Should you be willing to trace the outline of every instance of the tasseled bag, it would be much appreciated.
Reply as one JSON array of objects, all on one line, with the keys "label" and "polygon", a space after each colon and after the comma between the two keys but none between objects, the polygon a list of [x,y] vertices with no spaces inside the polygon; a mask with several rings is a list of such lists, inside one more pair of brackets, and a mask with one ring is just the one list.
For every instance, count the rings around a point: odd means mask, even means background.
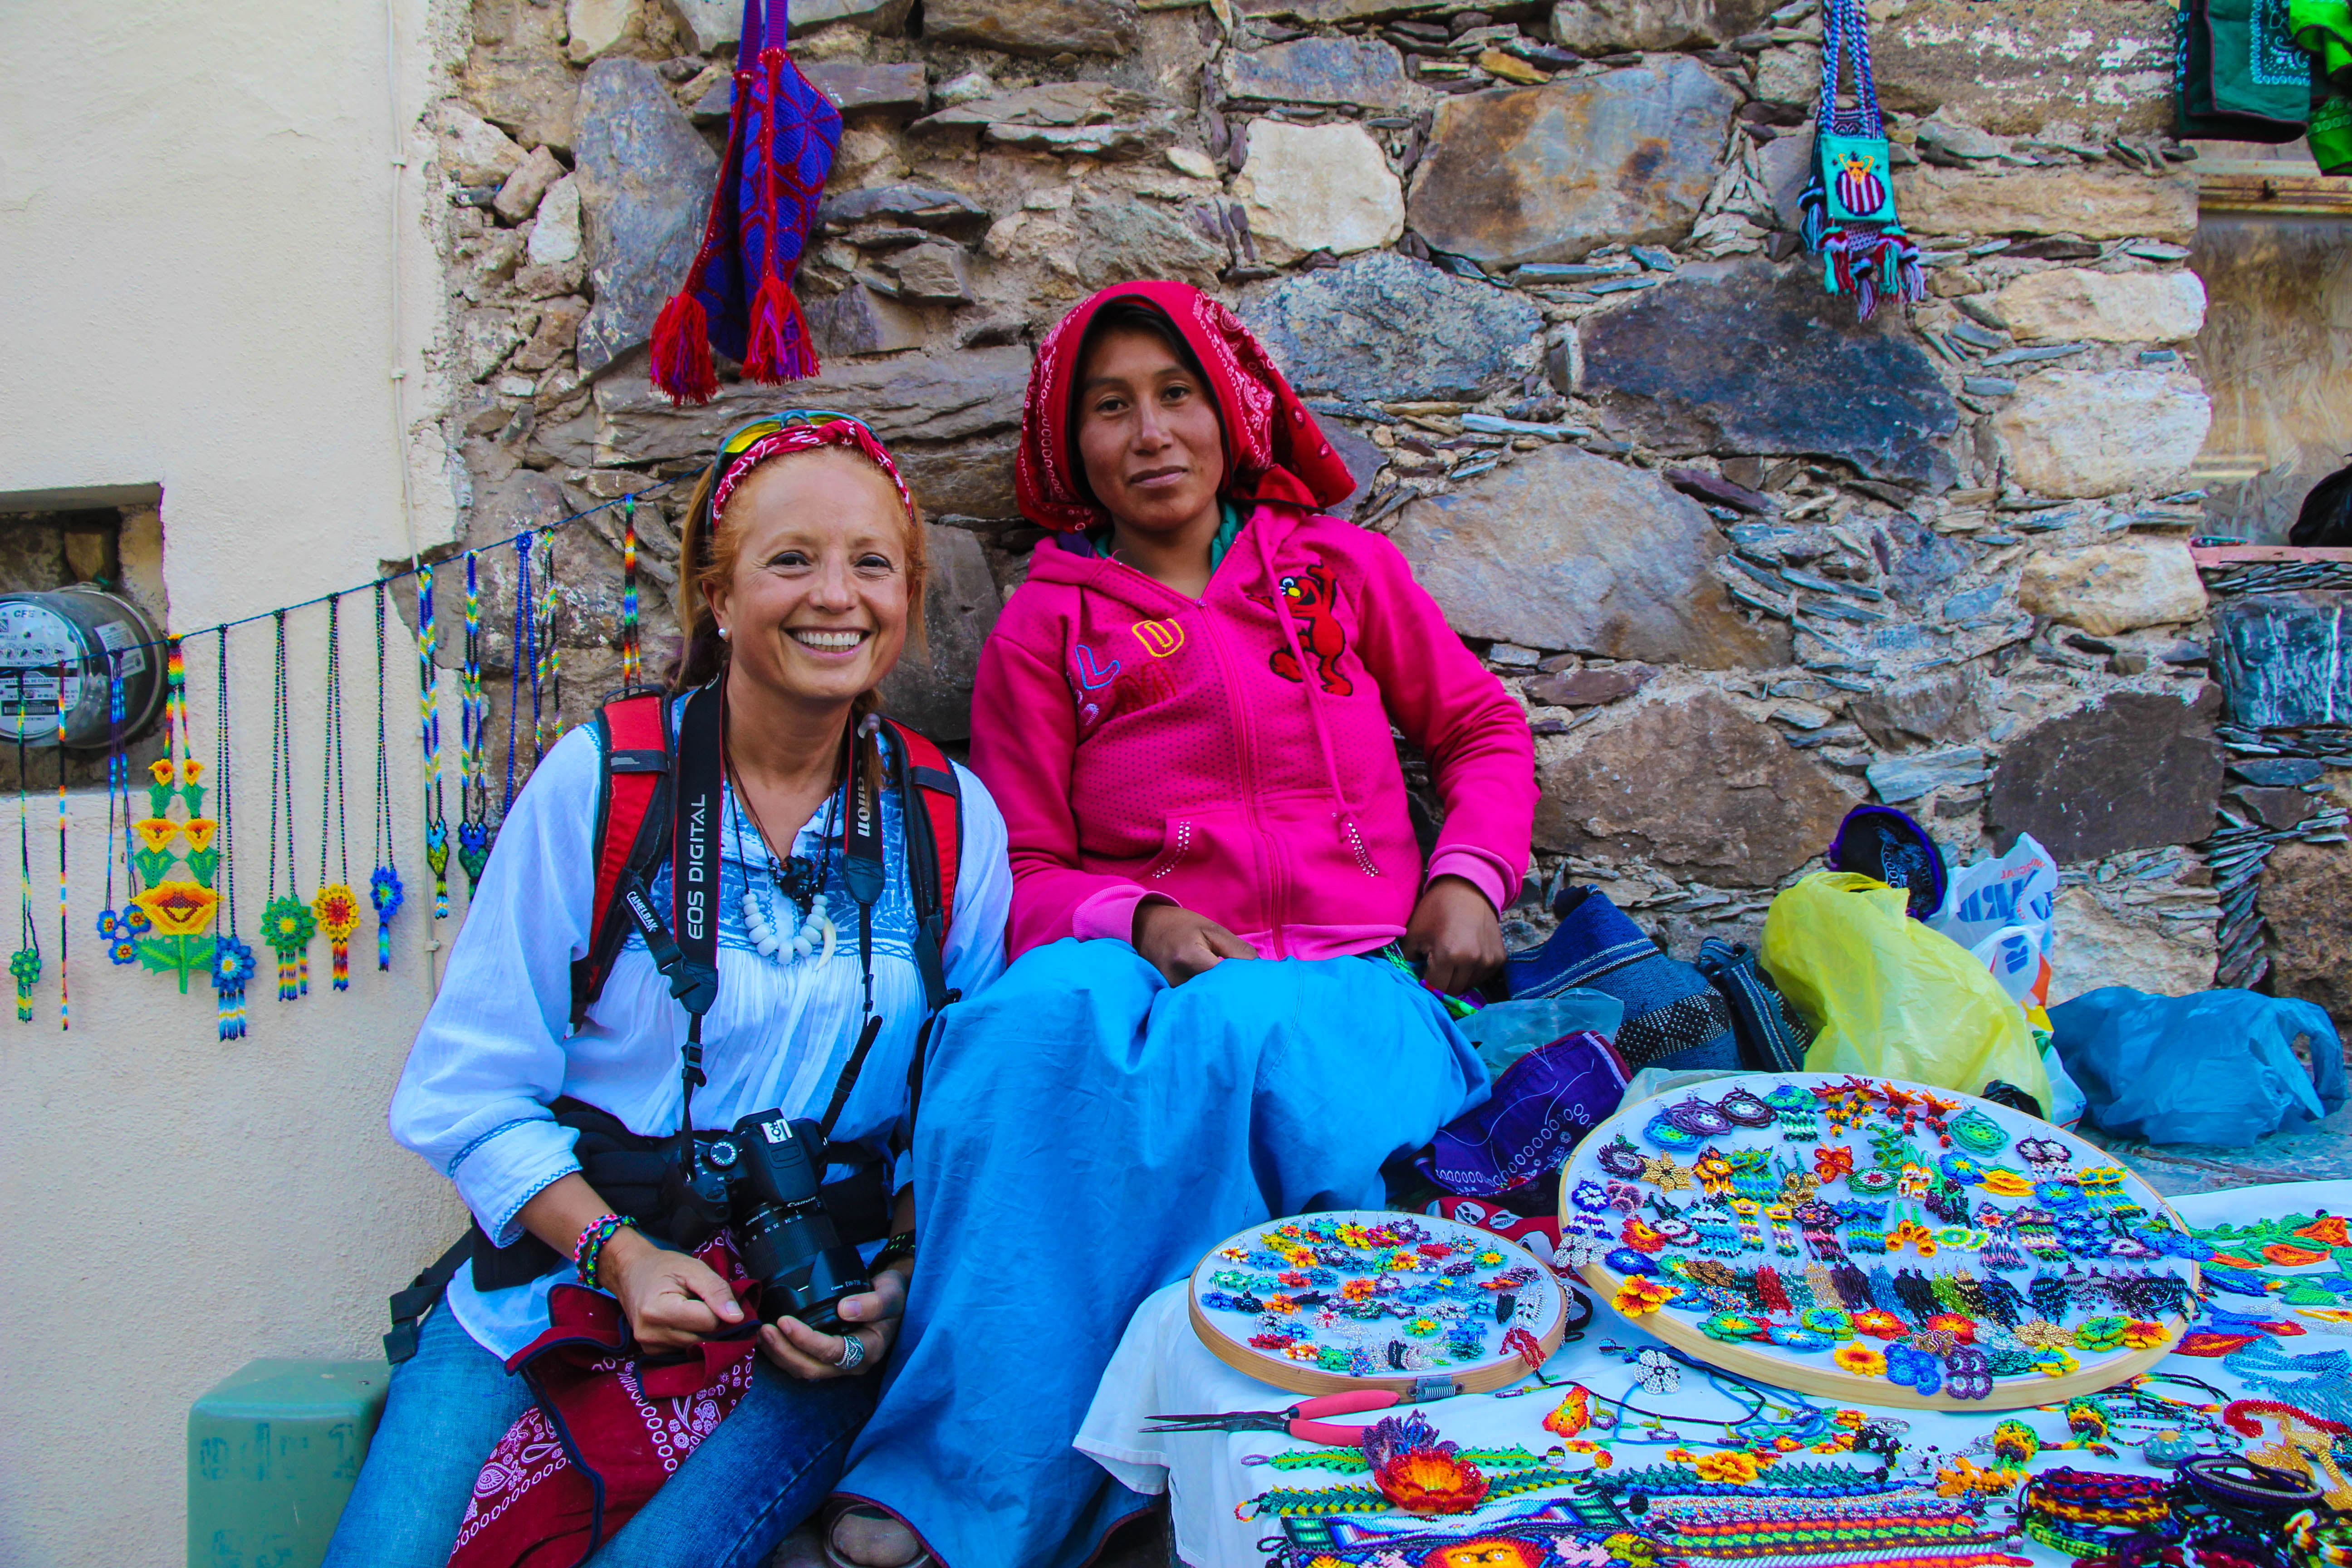
[{"label": "tasseled bag", "polygon": [[[1811,180],[1801,198],[1802,237],[1808,249],[1823,257],[1826,291],[1853,297],[1859,319],[1869,321],[1883,295],[1916,304],[1926,298],[1926,281],[1917,247],[1903,233],[1895,209],[1887,145],[1873,77],[1864,0],[1825,0],[1823,11],[1822,74]],[[1846,110],[1837,104],[1842,57],[1850,49],[1853,56],[1854,108]]]},{"label": "tasseled bag", "polygon": [[746,0],[730,115],[729,137],[701,245],[682,289],[666,303],[656,321],[651,342],[651,380],[677,405],[708,403],[719,391],[713,349],[740,362],[746,379],[773,384],[816,374],[819,361],[793,285],[843,131],[839,110],[793,63],[785,48],[784,0]]}]

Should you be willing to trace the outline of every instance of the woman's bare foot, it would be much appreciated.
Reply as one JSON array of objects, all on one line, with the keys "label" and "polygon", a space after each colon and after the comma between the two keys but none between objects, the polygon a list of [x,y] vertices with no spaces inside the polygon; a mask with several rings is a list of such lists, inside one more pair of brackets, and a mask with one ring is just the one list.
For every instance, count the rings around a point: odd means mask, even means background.
[{"label": "woman's bare foot", "polygon": [[852,1504],[835,1516],[826,1536],[826,1556],[835,1568],[908,1568],[928,1557],[916,1533],[893,1516],[876,1508]]}]

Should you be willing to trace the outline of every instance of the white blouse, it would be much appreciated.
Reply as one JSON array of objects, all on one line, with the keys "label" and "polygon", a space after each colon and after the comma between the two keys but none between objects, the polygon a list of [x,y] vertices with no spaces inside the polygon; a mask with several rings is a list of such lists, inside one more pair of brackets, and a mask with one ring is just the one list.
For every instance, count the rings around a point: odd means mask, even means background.
[{"label": "white blouse", "polygon": [[[577,1169],[572,1131],[552,1121],[549,1104],[565,1095],[605,1110],[638,1134],[662,1138],[677,1131],[687,1017],[634,930],[580,1031],[570,1032],[570,964],[587,952],[602,759],[593,725],[565,735],[541,763],[501,826],[435,1001],[409,1054],[388,1118],[393,1137],[449,1176],[485,1232],[503,1247],[521,1237],[520,1209],[543,1188]],[[729,791],[721,843],[718,998],[702,1025],[706,1082],[693,1097],[698,1129],[723,1131],[745,1115],[776,1107],[789,1117],[821,1115],[865,1019],[856,905],[841,881],[838,791],[794,836],[795,857],[825,858],[828,815],[834,828],[824,892],[839,936],[832,957],[760,954],[741,911],[747,885],[788,943],[797,913],[771,880],[766,847]],[[912,1047],[924,1013],[897,796],[885,792],[886,893],[873,910],[873,1007],[886,1020],[833,1134],[882,1151],[901,1142]],[[962,837],[954,903],[943,955],[947,985],[971,996],[1002,972],[1012,883],[1003,817],[979,779],[961,766]],[[451,1282],[447,1304],[476,1341],[504,1360],[546,1330],[548,1289],[572,1275],[568,1263],[526,1287],[477,1290],[468,1262]],[[667,864],[651,889],[657,909],[670,909]],[[894,1187],[908,1179],[903,1153],[894,1170]]]}]

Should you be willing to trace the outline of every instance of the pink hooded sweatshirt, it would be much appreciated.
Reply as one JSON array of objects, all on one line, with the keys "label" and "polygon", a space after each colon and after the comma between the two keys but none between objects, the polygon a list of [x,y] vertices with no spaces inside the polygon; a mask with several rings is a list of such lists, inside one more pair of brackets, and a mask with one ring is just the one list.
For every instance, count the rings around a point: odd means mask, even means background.
[{"label": "pink hooded sweatshirt", "polygon": [[[1460,640],[1386,537],[1284,503],[1260,501],[1196,601],[1118,562],[1044,542],[982,651],[973,699],[972,763],[1005,816],[1015,882],[1008,948],[1012,955],[1064,937],[1130,939],[1136,903],[1154,894],[1217,920],[1270,958],[1324,958],[1376,950],[1402,935],[1427,878],[1454,874],[1474,883],[1499,910],[1517,897],[1528,859],[1536,791],[1525,715]],[[1410,818],[1391,725],[1424,752],[1448,815],[1425,869]]]}]

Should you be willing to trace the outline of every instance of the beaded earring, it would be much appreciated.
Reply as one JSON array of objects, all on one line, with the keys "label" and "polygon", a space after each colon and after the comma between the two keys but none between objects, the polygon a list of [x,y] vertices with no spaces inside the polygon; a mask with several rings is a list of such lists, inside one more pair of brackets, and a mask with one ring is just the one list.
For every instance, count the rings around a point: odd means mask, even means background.
[{"label": "beaded earring", "polygon": [[434,605],[434,569],[428,563],[417,567],[419,618],[419,696],[425,857],[434,879],[434,919],[442,921],[449,916],[447,871],[451,845],[442,787],[439,742],[437,635]]},{"label": "beaded earring", "polygon": [[386,713],[386,587],[380,579],[374,586],[375,685],[376,702],[374,798],[372,826],[372,865],[370,898],[377,917],[377,963],[380,971],[390,970],[392,920],[404,900],[404,889],[394,863],[391,788],[388,757]]},{"label": "beaded earring", "polygon": [[[469,550],[465,556],[466,577],[463,657],[460,671],[460,818],[457,831],[457,858],[467,874],[470,897],[487,866],[494,828],[488,820],[486,752],[488,709],[482,688],[480,653],[481,621],[477,554]],[[513,655],[520,657],[519,642]]]},{"label": "beaded earring", "polygon": [[210,977],[216,994],[218,1038],[226,1042],[247,1036],[246,985],[258,967],[256,953],[238,935],[235,892],[232,742],[228,678],[228,628],[224,626],[219,635],[215,673],[216,722],[215,769],[220,858],[215,873],[216,885],[222,896],[220,922],[215,938]]},{"label": "beaded earring", "polygon": [[[338,992],[350,989],[349,942],[360,921],[358,898],[350,884],[342,687],[341,674],[340,595],[328,598],[327,667],[325,691],[320,889],[310,903],[319,929],[330,941],[331,987]],[[339,862],[337,881],[328,883],[327,837],[331,807]]]},{"label": "beaded earring", "polygon": [[2011,1139],[1996,1121],[1975,1107],[1971,1107],[1951,1121],[1948,1129],[1951,1139],[1971,1153],[1988,1156],[1998,1153],[2009,1145]]},{"label": "beaded earring", "polygon": [[[316,914],[299,893],[293,800],[294,767],[290,700],[287,665],[286,611],[274,613],[275,638],[271,728],[269,898],[262,912],[262,940],[277,955],[278,999],[287,1002],[308,994],[308,947],[319,930]],[[278,875],[281,844],[286,866],[286,891],[279,893]]]}]

